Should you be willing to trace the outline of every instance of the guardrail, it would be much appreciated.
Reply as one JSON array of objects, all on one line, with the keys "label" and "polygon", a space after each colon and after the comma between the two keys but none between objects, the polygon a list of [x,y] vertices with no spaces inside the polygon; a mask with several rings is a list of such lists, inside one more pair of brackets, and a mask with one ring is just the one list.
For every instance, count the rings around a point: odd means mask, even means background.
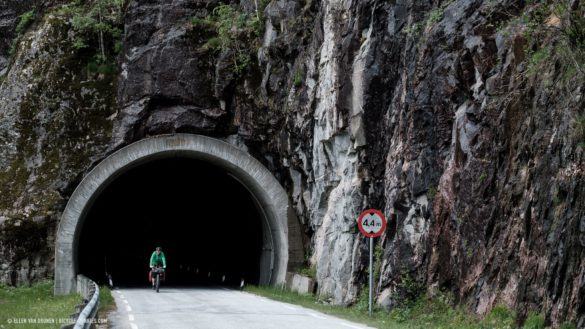
[{"label": "guardrail", "polygon": [[99,304],[99,287],[94,281],[82,275],[77,275],[77,292],[84,298],[84,303],[76,306],[76,311],[72,316],[76,323],[61,327],[61,329],[88,329],[95,321]]}]

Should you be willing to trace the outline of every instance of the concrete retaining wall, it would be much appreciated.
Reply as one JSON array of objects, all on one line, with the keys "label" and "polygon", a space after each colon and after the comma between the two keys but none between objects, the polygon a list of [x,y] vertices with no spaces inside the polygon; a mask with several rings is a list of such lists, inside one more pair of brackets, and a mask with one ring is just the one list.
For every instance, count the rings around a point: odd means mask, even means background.
[{"label": "concrete retaining wall", "polygon": [[311,294],[315,293],[316,288],[316,284],[315,280],[305,276],[299,274],[288,272],[286,278],[286,286],[289,290],[303,294]]}]

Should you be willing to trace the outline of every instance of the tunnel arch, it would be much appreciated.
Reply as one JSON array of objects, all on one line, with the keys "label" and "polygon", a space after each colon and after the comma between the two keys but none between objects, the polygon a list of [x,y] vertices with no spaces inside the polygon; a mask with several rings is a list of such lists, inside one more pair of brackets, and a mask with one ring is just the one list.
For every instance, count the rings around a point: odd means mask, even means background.
[{"label": "tunnel arch", "polygon": [[79,264],[77,252],[80,234],[86,217],[94,202],[107,187],[122,174],[138,166],[153,161],[173,157],[182,157],[191,158],[206,162],[222,168],[241,183],[250,193],[263,216],[262,227],[263,244],[260,260],[260,285],[276,285],[284,283],[289,255],[288,227],[289,201],[286,192],[269,170],[258,161],[243,150],[220,140],[205,136],[189,134],[176,134],[152,137],[135,142],[117,151],[98,164],[82,181],[71,196],[63,213],[56,236],[55,255],[55,294],[67,294],[75,291]]}]

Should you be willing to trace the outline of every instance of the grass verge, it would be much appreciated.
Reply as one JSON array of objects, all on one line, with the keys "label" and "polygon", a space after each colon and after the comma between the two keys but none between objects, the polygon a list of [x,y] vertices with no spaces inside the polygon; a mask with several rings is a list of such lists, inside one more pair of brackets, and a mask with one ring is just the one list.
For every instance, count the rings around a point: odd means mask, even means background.
[{"label": "grass verge", "polygon": [[115,308],[115,302],[110,289],[106,286],[101,286],[100,288],[99,303],[99,307],[98,312],[106,311],[106,312],[110,310]]},{"label": "grass verge", "polygon": [[481,320],[461,307],[454,307],[450,298],[442,293],[432,298],[425,296],[402,307],[393,309],[390,313],[376,307],[373,312],[373,316],[369,319],[368,314],[367,294],[363,294],[355,305],[348,307],[329,304],[316,296],[308,294],[304,295],[276,288],[247,286],[245,291],[272,299],[305,307],[348,320],[381,329],[420,329],[424,328],[447,329],[511,329],[516,328],[516,316],[514,312],[501,305],[496,306],[485,318]]},{"label": "grass verge", "polygon": [[116,309],[115,301],[111,293],[111,290],[105,285],[100,287],[99,306],[97,316],[97,324],[96,329],[102,329],[108,328],[108,314]]},{"label": "grass verge", "polygon": [[301,294],[281,289],[269,287],[246,286],[244,290],[248,292],[269,298],[275,300],[297,305],[316,310],[328,314],[337,316],[344,319],[369,325],[382,328],[379,325],[384,323],[379,319],[378,310],[372,319],[369,319],[367,315],[367,304],[365,312],[358,307],[346,307],[328,304],[326,300],[322,300],[315,296],[310,294]]},{"label": "grass verge", "polygon": [[[423,297],[409,306],[395,309],[389,313],[378,307],[374,308],[372,318],[368,317],[368,309],[367,292],[361,296],[357,303],[349,307],[329,304],[315,296],[309,294],[303,295],[284,290],[265,287],[246,287],[246,291],[277,300],[298,305],[342,318],[351,321],[382,329],[454,328],[481,328],[478,321],[471,315],[467,314],[461,309],[450,307],[448,299],[443,297],[431,298]],[[490,328],[497,328],[492,322]]]},{"label": "grass verge", "polygon": [[37,329],[60,328],[64,321],[68,320],[70,315],[74,310],[75,305],[81,302],[81,297],[77,294],[73,294],[62,296],[53,296],[53,281],[42,281],[29,286],[9,287],[0,285],[0,328],[5,329],[11,328],[26,329]]}]

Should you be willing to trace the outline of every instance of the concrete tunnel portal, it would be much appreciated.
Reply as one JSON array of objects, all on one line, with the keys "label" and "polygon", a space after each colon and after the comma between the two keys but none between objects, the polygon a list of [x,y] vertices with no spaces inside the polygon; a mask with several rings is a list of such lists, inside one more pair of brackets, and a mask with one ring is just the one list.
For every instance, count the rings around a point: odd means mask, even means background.
[{"label": "concrete tunnel portal", "polygon": [[[120,149],[98,164],[82,181],[72,195],[63,213],[57,234],[55,253],[55,294],[65,294],[75,291],[77,274],[83,274],[99,282],[104,282],[106,271],[111,274],[116,285],[147,285],[148,258],[156,246],[162,246],[168,261],[168,283],[177,285],[219,284],[225,275],[225,284],[237,284],[243,278],[246,282],[263,285],[275,285],[284,283],[289,257],[289,228],[291,221],[286,192],[271,173],[259,162],[241,149],[214,138],[188,134],[178,134],[147,138]],[[302,248],[302,243],[295,241],[292,250]]]},{"label": "concrete tunnel portal", "polygon": [[106,271],[111,274],[117,285],[144,285],[150,256],[156,246],[161,246],[167,258],[169,284],[208,284],[223,281],[228,284],[235,284],[241,279],[258,285],[260,277],[260,259],[263,248],[262,215],[256,207],[253,198],[245,188],[225,171],[205,162],[183,157],[173,157],[153,161],[139,166],[123,174],[108,186],[96,200],[87,216],[80,234],[78,250],[78,272],[100,282]]}]

